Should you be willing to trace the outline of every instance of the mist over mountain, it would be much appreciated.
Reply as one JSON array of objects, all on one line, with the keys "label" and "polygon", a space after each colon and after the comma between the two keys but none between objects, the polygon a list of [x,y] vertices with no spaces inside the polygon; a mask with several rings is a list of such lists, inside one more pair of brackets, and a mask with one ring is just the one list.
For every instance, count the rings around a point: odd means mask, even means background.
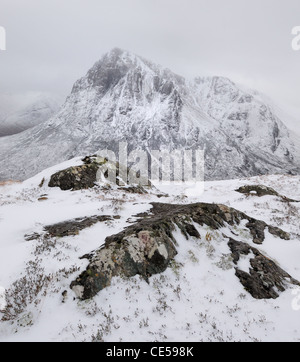
[{"label": "mist over mountain", "polygon": [[33,127],[45,121],[55,114],[58,110],[61,102],[60,98],[48,93],[38,92],[29,92],[15,95],[11,94],[0,94],[0,137],[16,134]]},{"label": "mist over mountain", "polygon": [[16,135],[1,138],[0,147],[0,180],[13,179],[23,180],[48,167],[74,157],[87,155],[106,148],[117,151],[119,141],[127,141],[130,150],[142,148],[149,151],[165,149],[170,150],[199,148],[205,151],[205,176],[206,180],[231,179],[266,174],[288,173],[297,174],[300,170],[298,138],[285,126],[283,118],[278,116],[274,110],[258,92],[242,89],[227,78],[219,77],[198,77],[190,81],[141,57],[116,48],[103,56],[80,80],[76,81],[69,96],[58,112],[47,121]]}]

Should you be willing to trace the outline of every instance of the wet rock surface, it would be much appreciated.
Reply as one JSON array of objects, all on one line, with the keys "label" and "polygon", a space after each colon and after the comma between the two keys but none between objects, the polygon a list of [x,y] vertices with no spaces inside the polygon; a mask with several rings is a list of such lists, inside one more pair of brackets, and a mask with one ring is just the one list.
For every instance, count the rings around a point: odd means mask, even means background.
[{"label": "wet rock surface", "polygon": [[[152,275],[165,271],[177,253],[176,247],[177,243],[173,234],[177,227],[187,239],[191,237],[201,238],[197,226],[209,226],[213,231],[229,225],[233,226],[240,224],[242,220],[247,220],[246,226],[253,238],[253,242],[261,244],[265,237],[265,228],[280,238],[288,238],[288,234],[281,229],[269,226],[265,222],[254,219],[239,211],[224,205],[201,203],[182,205],[174,204],[152,203],[152,208],[148,214],[140,214],[141,218],[120,232],[106,238],[103,246],[87,255],[82,256],[89,260],[89,266],[71,283],[70,287],[80,299],[88,299],[94,296],[101,290],[110,285],[111,279],[115,276],[122,276],[129,277],[139,274],[146,280]],[[253,273],[248,275],[237,269],[236,274],[243,285],[254,298],[276,298],[276,293],[273,289],[274,285],[281,291],[284,287],[283,279],[290,276],[273,262],[267,259],[254,248],[245,243],[236,242],[232,240],[229,244],[235,264],[238,260],[241,253],[247,255],[251,250],[257,257],[252,261],[253,267]],[[263,272],[264,277],[260,278]]]}]

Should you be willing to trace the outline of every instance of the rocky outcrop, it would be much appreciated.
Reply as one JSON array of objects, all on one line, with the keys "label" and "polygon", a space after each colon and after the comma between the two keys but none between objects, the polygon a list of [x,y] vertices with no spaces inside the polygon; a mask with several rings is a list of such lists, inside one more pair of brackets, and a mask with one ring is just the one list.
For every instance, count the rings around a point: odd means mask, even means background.
[{"label": "rocky outcrop", "polygon": [[149,230],[143,230],[125,235],[118,241],[118,237],[106,241],[105,246],[94,253],[87,268],[75,281],[71,283],[71,287],[78,297],[82,299],[89,299],[95,295],[104,288],[110,285],[112,277],[119,276],[131,277],[137,275],[141,275],[146,281],[151,275],[163,272],[177,253],[174,245],[170,237],[161,229],[159,234],[155,234]]},{"label": "rocky outcrop", "polygon": [[[272,227],[261,221],[254,219],[239,211],[224,205],[201,203],[185,205],[180,205],[157,203],[152,203],[151,213],[142,216],[137,222],[129,226],[119,233],[106,238],[105,243],[101,248],[85,256],[89,261],[88,267],[71,284],[70,286],[79,299],[88,299],[94,296],[101,290],[110,285],[111,279],[115,276],[124,276],[129,277],[139,274],[146,280],[152,275],[163,272],[168,266],[177,253],[176,247],[177,243],[173,233],[177,226],[186,238],[194,237],[201,238],[197,227],[208,226],[214,230],[227,226],[232,226],[240,224],[242,220],[247,220],[246,226],[250,231],[254,242],[263,243],[266,228],[273,234],[281,238],[288,239],[288,234],[281,229]],[[240,253],[247,253],[253,250],[258,256],[253,262],[255,273],[248,282],[249,276],[240,277],[241,271],[237,271],[237,275],[240,279],[242,284],[247,287],[254,298],[272,298],[277,296],[272,291],[274,286],[281,285],[283,271],[273,262],[268,264],[260,253],[246,244],[236,244],[229,242],[234,260],[238,261]],[[274,272],[273,278],[269,283],[269,293],[265,293],[265,284]],[[265,273],[261,283],[256,280],[261,271]],[[256,292],[256,288],[264,288],[260,293]],[[224,243],[228,238],[224,236]]]},{"label": "rocky outcrop", "polygon": [[[77,218],[69,220],[54,224],[44,226],[44,230],[45,232],[44,236],[49,237],[61,237],[78,235],[80,231],[86,228],[90,227],[99,222],[103,222],[115,220],[121,217],[117,215],[113,216],[107,215],[93,215],[93,216]],[[40,234],[35,232],[35,233],[25,235],[25,239],[28,241],[37,239],[43,235]]]},{"label": "rocky outcrop", "polygon": [[153,207],[152,212],[157,219],[165,218],[173,220],[174,216],[175,218],[174,222],[178,225],[185,235],[189,234],[186,229],[181,224],[177,222],[176,215],[180,215],[202,226],[206,225],[216,230],[228,224],[232,226],[239,223],[243,220],[247,220],[246,226],[249,230],[253,238],[253,242],[257,244],[262,244],[265,238],[265,230],[268,230],[272,234],[283,239],[288,240],[290,239],[290,234],[279,228],[269,225],[263,221],[253,218],[238,210],[224,205],[218,204],[200,203],[184,205],[178,205],[158,203],[152,203]]},{"label": "rocky outcrop", "polygon": [[97,180],[97,174],[98,170],[101,165],[105,164],[106,160],[95,157],[93,159],[90,157],[86,157],[82,160],[85,164],[78,166],[73,166],[64,170],[62,170],[52,175],[48,185],[50,187],[58,187],[62,190],[75,190],[86,189],[94,187]]},{"label": "rocky outcrop", "polygon": [[76,218],[72,220],[69,220],[55,224],[49,225],[44,227],[44,229],[49,236],[54,237],[60,237],[76,235],[82,230],[86,228],[90,227],[99,222],[111,221],[115,219],[119,219],[121,217],[116,215],[115,216],[105,215],[95,215],[93,216],[80,218]]},{"label": "rocky outcrop", "polygon": [[232,252],[233,261],[237,265],[241,255],[248,255],[252,253],[253,257],[250,260],[250,267],[249,272],[244,271],[236,267],[236,275],[246,290],[256,299],[276,298],[279,296],[279,292],[285,291],[289,284],[300,286],[299,282],[293,278],[286,272],[282,269],[272,260],[260,253],[257,249],[250,246],[246,243],[240,242],[230,238],[228,244]]},{"label": "rocky outcrop", "polygon": [[[142,194],[147,192],[144,187],[138,184],[136,185],[128,185],[128,180],[131,170],[122,166],[120,166],[118,162],[112,162],[107,159],[97,155],[87,156],[82,159],[83,164],[78,166],[73,166],[63,170],[59,171],[52,175],[48,184],[49,187],[58,187],[62,190],[72,190],[72,191],[91,188],[95,186],[96,183],[101,183],[107,186],[112,184],[125,192]],[[147,179],[140,178],[141,185],[152,188],[151,182]],[[108,169],[113,170],[115,176],[113,180],[107,179]],[[122,174],[127,175],[127,180],[120,180],[121,168],[122,167]],[[118,186],[121,184],[125,184],[125,186]]]},{"label": "rocky outcrop", "polygon": [[238,192],[247,195],[254,195],[260,197],[267,195],[275,196],[280,197],[282,201],[291,202],[299,202],[299,201],[291,199],[285,196],[281,195],[276,191],[272,188],[264,185],[244,185],[246,186],[242,186],[236,190],[234,190]]}]

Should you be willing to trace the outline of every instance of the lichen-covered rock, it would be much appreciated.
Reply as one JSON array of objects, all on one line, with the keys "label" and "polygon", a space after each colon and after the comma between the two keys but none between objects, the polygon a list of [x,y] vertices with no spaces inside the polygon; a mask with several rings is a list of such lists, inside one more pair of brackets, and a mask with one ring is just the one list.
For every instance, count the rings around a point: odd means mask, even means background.
[{"label": "lichen-covered rock", "polygon": [[89,299],[111,283],[112,276],[123,276],[130,277],[138,274],[147,280],[151,275],[163,272],[168,266],[177,253],[176,248],[176,241],[173,234],[176,225],[187,239],[190,237],[201,238],[195,224],[208,226],[215,230],[226,226],[239,224],[243,220],[248,220],[247,226],[253,237],[253,241],[257,243],[263,243],[265,227],[270,229],[280,237],[287,236],[283,230],[270,227],[262,221],[256,220],[237,210],[223,205],[202,203],[183,205],[156,203],[152,203],[152,208],[149,214],[140,215],[141,219],[126,228],[122,231],[106,238],[105,243],[101,248],[84,257],[89,259],[89,266],[71,283],[71,287],[78,297],[82,299]]},{"label": "lichen-covered rock", "polygon": [[106,160],[97,158],[96,157],[93,161],[90,156],[83,159],[84,165],[74,166],[60,171],[52,175],[50,181],[48,185],[50,187],[58,187],[63,190],[75,190],[86,189],[94,187],[97,180],[97,174],[98,170],[101,165],[105,164]]},{"label": "lichen-covered rock", "polygon": [[108,243],[102,248],[96,252],[87,268],[75,281],[71,283],[71,287],[78,297],[82,299],[87,299],[92,297],[105,287],[109,285],[113,276],[122,276],[131,277],[137,274],[141,275],[147,280],[148,277],[154,274],[163,272],[167,267],[169,263],[177,253],[173,244],[169,238],[164,235],[157,236],[147,230],[141,230],[140,232],[134,233],[123,237],[120,243],[117,241],[112,241]]},{"label": "lichen-covered rock", "polygon": [[[70,167],[64,170],[59,171],[52,175],[48,184],[49,187],[58,187],[63,190],[74,190],[86,189],[94,187],[96,183],[101,183],[104,185],[108,185],[112,184],[119,187],[122,190],[131,193],[138,193],[140,194],[147,193],[145,187],[149,187],[153,188],[151,183],[149,180],[142,177],[136,178],[131,177],[134,171],[126,167],[121,165],[117,162],[114,162],[100,156],[94,155],[92,156],[87,156],[82,159],[84,165],[74,166]],[[137,179],[138,183],[134,186],[128,182],[132,179]],[[120,175],[122,175],[125,179],[123,180]]]}]

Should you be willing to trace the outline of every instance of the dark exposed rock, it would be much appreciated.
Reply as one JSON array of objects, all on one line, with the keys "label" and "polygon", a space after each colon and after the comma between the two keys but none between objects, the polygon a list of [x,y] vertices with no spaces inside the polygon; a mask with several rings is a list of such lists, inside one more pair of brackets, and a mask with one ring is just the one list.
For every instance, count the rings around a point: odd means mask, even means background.
[{"label": "dark exposed rock", "polygon": [[252,193],[255,194],[260,197],[262,196],[269,195],[279,196],[279,195],[273,188],[262,185],[245,185],[236,190],[236,191],[241,193],[248,194]]},{"label": "dark exposed rock", "polygon": [[74,166],[58,172],[52,175],[50,181],[48,185],[50,187],[59,187],[63,190],[75,190],[86,189],[94,187],[97,180],[97,173],[100,166],[104,164],[107,160],[96,160],[92,162],[91,157],[85,157],[83,160],[84,164],[79,166]]},{"label": "dark exposed rock", "polygon": [[200,238],[201,238],[200,234],[199,233],[195,227],[194,226],[194,225],[189,224],[185,224],[184,227],[184,229],[188,235],[193,237]]},{"label": "dark exposed rock", "polygon": [[186,215],[186,219],[190,219],[198,224],[202,225],[204,224],[209,226],[214,229],[217,229],[223,226],[227,223],[230,225],[239,224],[241,220],[248,220],[246,226],[249,230],[253,238],[253,242],[257,244],[262,244],[265,238],[265,230],[267,229],[272,234],[286,240],[290,240],[290,235],[286,232],[279,228],[271,226],[263,221],[252,218],[242,212],[224,205],[202,203],[183,205],[174,205],[159,203],[152,203],[153,207],[151,211],[155,216],[159,218],[163,216],[168,217],[173,216],[177,214],[182,215]]},{"label": "dark exposed rock", "polygon": [[[122,190],[127,192],[140,194],[147,193],[145,187],[153,187],[148,179],[140,178],[139,180],[140,184],[134,185],[128,185],[130,177],[132,171],[129,168],[122,166],[117,162],[112,162],[107,159],[100,156],[94,155],[92,156],[87,156],[82,159],[84,165],[74,166],[57,172],[51,176],[48,186],[51,187],[59,187],[63,190],[77,190],[86,189],[94,187],[96,182],[102,181],[107,182],[108,185],[112,181]],[[111,170],[114,176],[114,180],[105,179],[108,175],[108,170]],[[122,175],[127,175],[127,180],[120,181],[119,177],[122,172]],[[125,183],[129,186],[122,186],[120,185]],[[100,176],[101,180],[98,180]]]},{"label": "dark exposed rock", "polygon": [[66,236],[77,235],[80,231],[93,225],[99,222],[103,222],[111,220],[120,218],[119,216],[99,215],[87,217],[81,218],[75,218],[75,219],[62,222],[44,227],[44,230],[52,237],[62,237]]},{"label": "dark exposed rock", "polygon": [[40,234],[35,232],[36,233],[29,234],[25,234],[24,237],[26,241],[30,241],[38,239],[40,236]]},{"label": "dark exposed rock", "polygon": [[95,154],[90,156],[85,156],[82,160],[83,163],[84,161],[84,164],[90,164],[94,162],[95,162],[95,160],[98,156]]},{"label": "dark exposed rock", "polygon": [[82,299],[88,299],[94,296],[101,290],[110,284],[112,277],[119,276],[131,277],[138,274],[142,276],[146,281],[150,275],[163,272],[177,253],[173,243],[162,227],[159,234],[149,230],[143,230],[125,234],[120,233],[113,237],[106,239],[105,246],[89,256],[92,259],[86,270],[74,281],[71,283],[71,287],[78,297]]},{"label": "dark exposed rock", "polygon": [[266,195],[270,195],[280,197],[283,201],[290,202],[299,202],[299,201],[288,198],[285,196],[281,195],[276,191],[272,188],[264,185],[245,185],[236,190],[238,192],[248,195],[252,194],[261,197]]},{"label": "dark exposed rock", "polygon": [[45,179],[46,178],[42,178],[41,183],[40,181],[39,187],[42,187],[44,185]]},{"label": "dark exposed rock", "polygon": [[290,240],[290,234],[277,227],[271,226],[269,224],[268,228],[269,232],[273,235],[281,238],[282,239],[286,240]]},{"label": "dark exposed rock", "polygon": [[265,299],[276,298],[279,296],[278,291],[281,292],[285,291],[289,284],[300,285],[298,281],[294,279],[286,272],[282,269],[273,261],[262,254],[256,249],[245,243],[230,238],[228,244],[232,252],[233,261],[237,265],[241,255],[247,255],[252,252],[254,257],[250,259],[250,263],[251,267],[248,273],[236,267],[236,275],[246,290],[251,294],[253,298],[260,299]]},{"label": "dark exposed rock", "polygon": [[59,187],[63,190],[76,190],[85,189],[89,188],[94,187],[96,180],[97,169],[94,165],[88,166],[90,165],[83,165],[81,166],[71,167],[65,170],[58,172],[51,176],[50,181],[48,185],[50,187]]},{"label": "dark exposed rock", "polygon": [[[73,219],[50,225],[45,226],[44,228],[47,237],[62,237],[76,235],[82,230],[91,226],[99,222],[103,222],[121,218],[117,214],[116,216],[104,215],[94,215],[94,216],[78,218]],[[25,240],[29,241],[37,239],[42,235],[36,232],[31,234],[25,235]]]},{"label": "dark exposed rock", "polygon": [[[99,249],[85,256],[89,259],[89,265],[70,286],[79,298],[88,300],[109,284],[113,276],[124,276],[129,277],[139,274],[146,280],[152,275],[164,271],[168,266],[177,253],[176,248],[176,241],[173,234],[176,225],[186,238],[193,237],[200,238],[200,234],[193,223],[209,226],[213,229],[218,229],[227,225],[237,225],[244,219],[248,220],[247,226],[253,236],[253,241],[262,243],[264,238],[264,229],[269,226],[262,221],[256,220],[237,210],[223,205],[202,203],[183,205],[156,203],[152,203],[152,209],[149,215],[140,214],[141,219],[130,225],[122,231],[105,239],[105,244]],[[249,246],[245,246],[244,254],[249,252]],[[233,252],[233,257],[238,260],[238,255]],[[282,237],[283,230],[277,236]]]},{"label": "dark exposed rock", "polygon": [[253,242],[256,244],[262,244],[265,238],[265,234],[264,231],[266,227],[267,226],[265,222],[251,218],[249,221],[246,225],[246,226],[250,231],[250,232],[253,237]]}]

